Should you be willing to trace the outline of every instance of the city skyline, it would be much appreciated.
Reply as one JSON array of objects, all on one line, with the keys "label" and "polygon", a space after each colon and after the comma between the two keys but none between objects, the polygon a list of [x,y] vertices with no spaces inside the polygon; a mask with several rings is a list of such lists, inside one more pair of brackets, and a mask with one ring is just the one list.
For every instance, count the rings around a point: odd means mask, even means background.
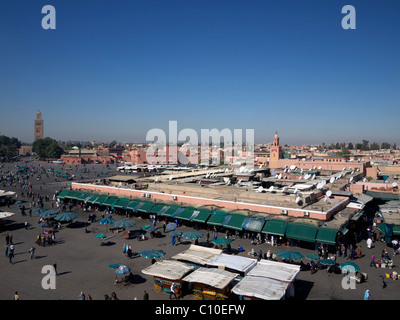
[{"label": "city skyline", "polygon": [[[62,141],[96,141],[145,142],[146,133],[153,128],[167,129],[168,121],[177,120],[179,129],[192,128],[198,132],[202,129],[254,129],[256,143],[270,143],[277,129],[282,144],[295,145],[361,141],[399,143],[399,66],[400,46],[396,36],[400,30],[398,15],[400,4],[394,1],[337,2],[308,1],[306,5],[293,1],[253,1],[249,3],[238,1],[225,2],[216,0],[201,2],[172,0],[168,2],[159,1],[105,2],[101,1],[69,2],[53,1],[57,16],[57,30],[42,30],[41,25],[43,1],[7,2],[0,14],[0,39],[4,45],[1,61],[0,93],[1,101],[0,134],[15,137],[26,143],[33,142],[33,121],[37,108],[41,110],[45,122],[44,135]],[[357,30],[343,30],[341,8],[346,4],[354,5],[357,11]]]}]

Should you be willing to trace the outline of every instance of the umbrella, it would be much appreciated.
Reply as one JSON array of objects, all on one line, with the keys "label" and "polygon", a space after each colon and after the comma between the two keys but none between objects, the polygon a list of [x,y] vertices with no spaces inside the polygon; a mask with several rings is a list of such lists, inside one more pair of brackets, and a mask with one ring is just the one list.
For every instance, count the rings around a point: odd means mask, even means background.
[{"label": "umbrella", "polygon": [[49,224],[46,222],[41,222],[43,223],[39,223],[38,226],[41,227],[49,227]]},{"label": "umbrella", "polygon": [[[148,229],[144,229],[151,232],[154,231],[158,229],[157,227],[151,226],[151,227],[146,228]],[[143,227],[142,230],[144,230]]]},{"label": "umbrella", "polygon": [[48,209],[50,210],[46,210],[42,212],[41,211],[40,217],[47,217],[55,215],[59,213],[59,210],[52,210]]},{"label": "umbrella", "polygon": [[120,267],[121,266],[123,266],[123,264],[111,264],[107,266],[109,267],[107,268],[112,269],[116,269]]},{"label": "umbrella", "polygon": [[38,208],[40,209],[36,209],[31,212],[33,213],[42,213],[48,211],[47,209],[42,209]]},{"label": "umbrella", "polygon": [[217,245],[227,245],[231,243],[233,239],[219,238],[216,239],[211,241],[213,243]]},{"label": "umbrella", "polygon": [[292,260],[302,259],[304,256],[300,252],[290,251],[283,251],[276,253],[276,254],[283,259]]},{"label": "umbrella", "polygon": [[127,273],[131,271],[129,267],[125,265],[123,265],[119,266],[116,270],[116,274],[122,275]]},{"label": "umbrella", "polygon": [[114,223],[114,226],[118,228],[126,228],[133,227],[137,224],[135,222],[131,220],[123,219],[124,220],[120,220]]},{"label": "umbrella", "polygon": [[144,257],[145,258],[160,258],[164,257],[165,253],[163,250],[148,249],[140,252],[140,256]]},{"label": "umbrella", "polygon": [[114,223],[114,220],[111,218],[104,218],[100,220],[99,223],[102,224],[110,224]]},{"label": "umbrella", "polygon": [[102,234],[98,234],[94,237],[97,238],[106,238],[106,235]]},{"label": "umbrella", "polygon": [[65,212],[58,214],[54,219],[58,221],[71,221],[79,216],[78,215],[78,214],[74,212]]},{"label": "umbrella", "polygon": [[356,264],[352,262],[346,262],[344,263],[340,263],[340,267],[342,271],[353,272],[359,271],[359,266]]},{"label": "umbrella", "polygon": [[315,254],[307,254],[306,257],[307,259],[312,260],[318,260],[320,258],[319,255]]},{"label": "umbrella", "polygon": [[175,230],[177,227],[176,223],[170,222],[172,223],[169,223],[166,225],[166,229],[169,230]]},{"label": "umbrella", "polygon": [[183,234],[181,232],[175,231],[171,231],[169,234],[172,236],[180,236]]},{"label": "umbrella", "polygon": [[330,259],[322,259],[324,260],[320,260],[320,263],[324,265],[332,265],[336,263],[334,260]]},{"label": "umbrella", "polygon": [[203,237],[203,233],[197,231],[191,230],[189,231],[183,232],[182,235],[184,238],[189,239],[198,239]]},{"label": "umbrella", "polygon": [[143,225],[141,229],[144,230],[145,230],[151,227],[151,225],[144,225],[144,227]]}]

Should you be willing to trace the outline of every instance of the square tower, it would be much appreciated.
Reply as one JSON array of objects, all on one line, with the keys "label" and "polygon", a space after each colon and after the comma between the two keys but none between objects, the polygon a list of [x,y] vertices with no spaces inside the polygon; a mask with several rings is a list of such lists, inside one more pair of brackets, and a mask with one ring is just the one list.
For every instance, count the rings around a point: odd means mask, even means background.
[{"label": "square tower", "polygon": [[44,134],[43,121],[41,114],[42,113],[38,110],[35,121],[34,122],[34,141],[41,139],[43,139]]}]

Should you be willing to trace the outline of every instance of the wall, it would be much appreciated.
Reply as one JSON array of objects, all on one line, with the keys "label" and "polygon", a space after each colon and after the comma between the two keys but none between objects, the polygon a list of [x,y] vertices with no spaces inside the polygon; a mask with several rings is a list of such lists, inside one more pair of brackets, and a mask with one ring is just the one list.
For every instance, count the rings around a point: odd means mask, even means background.
[{"label": "wall", "polygon": [[[81,190],[87,190],[96,193],[100,193],[130,198],[139,198],[143,200],[157,200],[170,202],[173,201],[173,196],[177,196],[175,202],[179,204],[198,206],[208,205],[222,207],[234,210],[237,209],[254,211],[269,214],[274,214],[281,215],[282,208],[287,210],[287,215],[293,217],[304,217],[303,210],[302,208],[297,209],[281,206],[273,206],[262,204],[258,204],[232,201],[206,198],[208,197],[200,197],[167,193],[144,190],[127,189],[98,185],[75,183],[71,184],[72,189]],[[329,213],[313,210],[307,210],[309,214],[308,218],[323,220],[329,219],[334,212]],[[142,197],[142,194],[150,194],[151,198]]]}]

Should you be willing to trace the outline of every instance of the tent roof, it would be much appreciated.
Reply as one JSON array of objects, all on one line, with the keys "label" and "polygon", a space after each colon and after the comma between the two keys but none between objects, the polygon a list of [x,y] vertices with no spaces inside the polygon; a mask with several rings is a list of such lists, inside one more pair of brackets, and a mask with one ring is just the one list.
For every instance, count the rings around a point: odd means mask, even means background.
[{"label": "tent roof", "polygon": [[212,268],[213,269],[201,267],[190,274],[183,279],[184,281],[189,282],[201,283],[218,289],[222,289],[228,286],[238,275],[237,273],[234,273],[220,269]]},{"label": "tent roof", "polygon": [[248,273],[246,272],[248,272],[256,265],[257,261],[256,259],[248,258],[248,257],[229,255],[225,254],[221,254],[211,259],[207,264],[207,265],[214,266],[223,266],[230,269],[240,272]]},{"label": "tent roof", "polygon": [[182,260],[191,262],[195,263],[199,265],[205,265],[213,258],[222,253],[222,251],[223,250],[204,247],[203,246],[191,245],[188,249],[172,257],[172,259],[178,260]]},{"label": "tent roof", "polygon": [[159,261],[142,270],[142,273],[149,275],[156,276],[164,278],[171,280],[179,280],[195,268],[195,267],[185,263],[173,260],[162,260],[164,261]]}]

